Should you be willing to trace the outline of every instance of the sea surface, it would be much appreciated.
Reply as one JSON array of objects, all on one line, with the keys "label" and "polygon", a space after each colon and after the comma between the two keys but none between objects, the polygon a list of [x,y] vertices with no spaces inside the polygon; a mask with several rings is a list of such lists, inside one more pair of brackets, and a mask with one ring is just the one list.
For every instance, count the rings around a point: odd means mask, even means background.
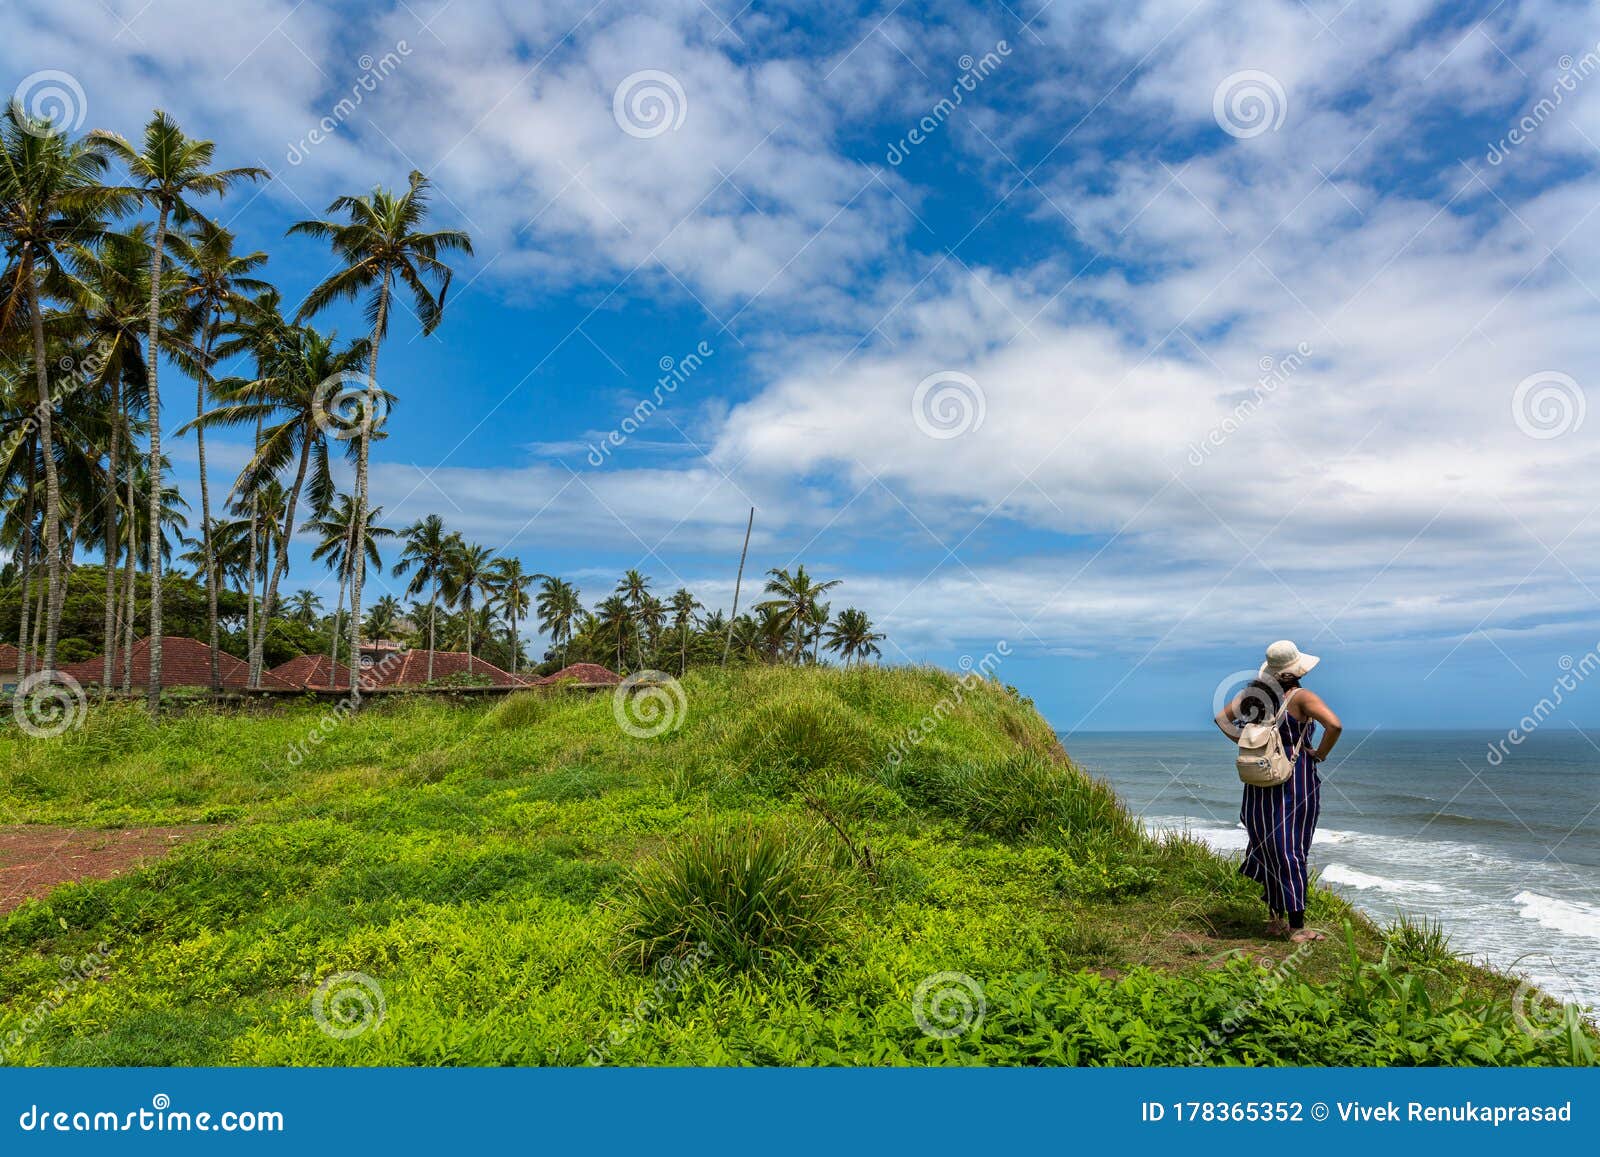
[{"label": "sea surface", "polygon": [[[1313,847],[1312,866],[1320,880],[1381,921],[1401,911],[1443,922],[1457,951],[1528,977],[1552,995],[1593,1008],[1600,1007],[1600,733],[1550,726],[1490,762],[1490,744],[1504,740],[1504,732],[1347,731],[1323,768],[1322,817]],[[1077,764],[1110,783],[1149,829],[1186,829],[1221,852],[1242,853],[1247,837],[1238,822],[1241,788],[1232,765],[1234,747],[1221,733],[1084,732],[1060,737]]]}]

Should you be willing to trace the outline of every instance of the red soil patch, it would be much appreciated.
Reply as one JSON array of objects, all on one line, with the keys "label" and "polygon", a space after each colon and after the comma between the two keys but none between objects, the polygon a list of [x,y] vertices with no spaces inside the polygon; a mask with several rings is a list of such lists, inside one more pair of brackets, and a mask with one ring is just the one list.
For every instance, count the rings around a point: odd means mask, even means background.
[{"label": "red soil patch", "polygon": [[111,878],[146,861],[168,855],[181,841],[208,829],[206,825],[99,830],[25,825],[0,827],[0,913],[8,912],[29,898],[41,898],[61,884],[79,880]]}]

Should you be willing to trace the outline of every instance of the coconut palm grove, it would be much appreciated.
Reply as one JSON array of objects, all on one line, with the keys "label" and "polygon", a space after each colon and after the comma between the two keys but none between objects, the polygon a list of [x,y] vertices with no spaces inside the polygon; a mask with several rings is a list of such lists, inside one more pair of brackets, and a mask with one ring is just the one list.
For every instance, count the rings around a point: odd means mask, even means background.
[{"label": "coconut palm grove", "polygon": [[[438,513],[395,527],[368,498],[368,469],[396,398],[379,386],[380,357],[401,325],[427,336],[445,323],[454,260],[473,255],[467,232],[434,227],[429,179],[412,171],[405,186],[338,197],[323,218],[298,221],[288,232],[326,243],[333,271],[295,304],[272,286],[269,253],[241,251],[218,211],[272,174],[259,167],[226,165],[215,142],[193,138],[159,109],[136,142],[98,129],[74,136],[12,101],[4,113],[0,222],[7,261],[0,293],[0,495],[3,499],[0,625],[14,678],[98,684],[101,696],[143,694],[154,713],[174,679],[164,660],[169,638],[200,641],[207,690],[343,686],[357,696],[374,655],[409,648],[427,653],[407,682],[464,686],[553,674],[574,664],[683,674],[694,664],[861,662],[880,656],[882,636],[863,609],[832,605],[838,580],[819,581],[802,565],[769,569],[746,607],[708,608],[690,589],[656,590],[650,575],[630,568],[610,590],[587,591],[517,555],[467,540]],[[254,451],[236,475],[207,469],[206,434],[246,432]],[[192,438],[198,461],[198,493],[179,492],[164,445]],[[336,303],[358,303],[371,330],[343,339],[317,321]],[[335,580],[332,598],[290,570],[296,536]],[[405,593],[371,597],[373,575],[389,574]],[[271,673],[307,655],[327,662],[297,665],[298,684]],[[541,653],[528,642],[532,627],[548,642]]]}]

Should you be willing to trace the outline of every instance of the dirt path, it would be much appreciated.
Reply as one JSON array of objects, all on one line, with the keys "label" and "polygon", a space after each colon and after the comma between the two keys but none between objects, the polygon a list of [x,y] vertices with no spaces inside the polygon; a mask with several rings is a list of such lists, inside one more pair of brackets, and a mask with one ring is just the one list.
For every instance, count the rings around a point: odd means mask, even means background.
[{"label": "dirt path", "polygon": [[77,829],[34,825],[0,826],[0,915],[13,909],[29,898],[43,897],[59,885],[76,880],[110,878],[144,862],[169,854],[181,841],[208,830],[208,825],[115,829]]}]

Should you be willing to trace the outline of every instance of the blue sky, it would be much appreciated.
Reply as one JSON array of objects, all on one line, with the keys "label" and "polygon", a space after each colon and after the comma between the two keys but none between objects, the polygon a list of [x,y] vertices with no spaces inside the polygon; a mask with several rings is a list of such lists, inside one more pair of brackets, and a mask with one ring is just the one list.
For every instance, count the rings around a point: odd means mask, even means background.
[{"label": "blue sky", "polygon": [[[1204,727],[1215,688],[1281,636],[1325,657],[1317,682],[1352,727],[1511,726],[1599,641],[1594,417],[1584,420],[1600,321],[1600,16],[1584,4],[1206,3],[748,4],[731,1],[333,4],[274,0],[191,8],[161,0],[11,0],[0,66],[89,126],[134,134],[156,104],[219,145],[220,163],[266,165],[276,179],[217,206],[292,302],[330,268],[326,249],[282,234],[333,198],[424,169],[437,182],[439,219],[473,233],[440,332],[427,340],[401,315],[382,354],[381,383],[399,398],[375,458],[373,490],[392,526],[436,511],[477,541],[573,579],[594,599],[629,565],[726,606],[749,505],[757,506],[752,569],[806,562],[889,631],[886,660],[955,664],[1007,645],[1001,671],[1064,729]],[[597,468],[587,450],[655,391],[662,361],[712,351]],[[1600,688],[1567,691],[1557,726],[1600,724]],[[192,437],[173,448],[184,482],[193,478]],[[301,560],[290,585],[333,586]],[[354,335],[358,316],[328,314],[321,323]],[[169,374],[170,405],[193,395]],[[211,451],[226,470],[242,448]]]}]

